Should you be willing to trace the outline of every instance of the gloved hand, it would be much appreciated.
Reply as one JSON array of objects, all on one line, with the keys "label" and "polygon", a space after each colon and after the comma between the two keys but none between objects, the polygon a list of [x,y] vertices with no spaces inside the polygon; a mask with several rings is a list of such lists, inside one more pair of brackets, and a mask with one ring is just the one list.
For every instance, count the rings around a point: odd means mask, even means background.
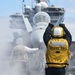
[{"label": "gloved hand", "polygon": [[63,27],[64,28],[65,28],[65,24],[59,24],[59,26]]},{"label": "gloved hand", "polygon": [[54,25],[50,23],[49,24],[49,25],[52,29],[54,26]]}]

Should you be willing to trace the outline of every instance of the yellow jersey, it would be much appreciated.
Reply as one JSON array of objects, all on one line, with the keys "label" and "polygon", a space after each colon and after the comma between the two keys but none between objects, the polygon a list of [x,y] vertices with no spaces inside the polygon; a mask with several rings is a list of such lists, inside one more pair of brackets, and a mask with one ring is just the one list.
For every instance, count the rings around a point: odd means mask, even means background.
[{"label": "yellow jersey", "polygon": [[66,39],[58,38],[53,38],[55,39],[50,39],[47,46],[46,57],[46,61],[48,66],[51,67],[60,67],[58,68],[63,67],[64,67],[68,65],[69,64],[67,64],[69,59],[70,53],[68,42]]}]

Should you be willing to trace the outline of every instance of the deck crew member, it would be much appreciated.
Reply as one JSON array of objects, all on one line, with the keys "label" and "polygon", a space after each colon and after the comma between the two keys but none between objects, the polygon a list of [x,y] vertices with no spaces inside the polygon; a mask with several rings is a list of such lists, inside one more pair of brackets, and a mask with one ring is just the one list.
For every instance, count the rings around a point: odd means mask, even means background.
[{"label": "deck crew member", "polygon": [[67,28],[66,28],[64,24],[59,24],[59,26],[55,26],[49,23],[49,24],[44,33],[43,38],[45,44],[47,49],[46,52],[46,63],[48,67],[45,68],[45,71],[46,75],[65,75],[65,68],[68,64],[68,61],[70,56],[70,52],[69,48],[71,44],[72,40],[72,37],[70,33]]}]

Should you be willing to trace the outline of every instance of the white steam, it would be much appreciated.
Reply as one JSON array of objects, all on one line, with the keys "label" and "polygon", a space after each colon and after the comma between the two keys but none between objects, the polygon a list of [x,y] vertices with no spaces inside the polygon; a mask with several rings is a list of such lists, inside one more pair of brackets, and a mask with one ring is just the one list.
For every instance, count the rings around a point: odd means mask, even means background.
[{"label": "white steam", "polygon": [[[0,36],[1,34],[0,39],[0,75],[44,75],[44,62],[43,64],[44,60],[44,56],[43,58],[44,54],[44,51],[40,50],[31,49],[34,51],[29,51],[28,53],[27,49],[30,49],[24,46],[27,46],[32,47],[29,38],[30,40],[30,34],[27,33],[21,29],[11,29],[9,28],[10,24],[9,23],[9,19],[7,18],[3,18],[2,20],[1,18],[0,27]],[[14,54],[16,50],[17,51],[18,50],[19,51],[16,53],[14,57],[13,54],[14,56],[13,52],[14,50]],[[20,56],[20,60],[18,60],[16,59],[17,55],[19,58]],[[17,53],[21,53],[20,54],[19,57]],[[22,57],[23,59],[21,59],[21,55]],[[19,37],[21,38],[18,38]],[[20,41],[17,41],[18,40]],[[25,49],[22,49],[23,48]],[[23,57],[24,55],[24,58]]]},{"label": "white steam", "polygon": [[18,64],[15,64],[15,66],[12,62],[12,60],[10,60],[10,57],[12,49],[13,45],[12,47],[13,35],[12,31],[9,27],[9,19],[5,17],[3,19],[3,16],[0,20],[0,75],[21,75],[20,72],[21,74],[20,70],[21,72],[20,67],[22,67]]}]

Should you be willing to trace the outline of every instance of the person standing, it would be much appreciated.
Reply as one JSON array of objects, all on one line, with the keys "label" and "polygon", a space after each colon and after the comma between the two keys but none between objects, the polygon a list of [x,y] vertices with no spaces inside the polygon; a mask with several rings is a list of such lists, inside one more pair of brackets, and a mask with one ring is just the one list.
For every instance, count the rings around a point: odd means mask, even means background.
[{"label": "person standing", "polygon": [[70,33],[66,27],[65,24],[59,24],[59,26],[54,26],[54,25],[49,23],[49,24],[44,33],[43,38],[45,44],[47,49],[46,52],[46,63],[48,67],[45,68],[45,75],[65,75],[66,71],[65,73],[65,68],[68,64],[68,61],[70,56],[70,52],[69,48],[71,44],[72,40],[72,37]]}]

